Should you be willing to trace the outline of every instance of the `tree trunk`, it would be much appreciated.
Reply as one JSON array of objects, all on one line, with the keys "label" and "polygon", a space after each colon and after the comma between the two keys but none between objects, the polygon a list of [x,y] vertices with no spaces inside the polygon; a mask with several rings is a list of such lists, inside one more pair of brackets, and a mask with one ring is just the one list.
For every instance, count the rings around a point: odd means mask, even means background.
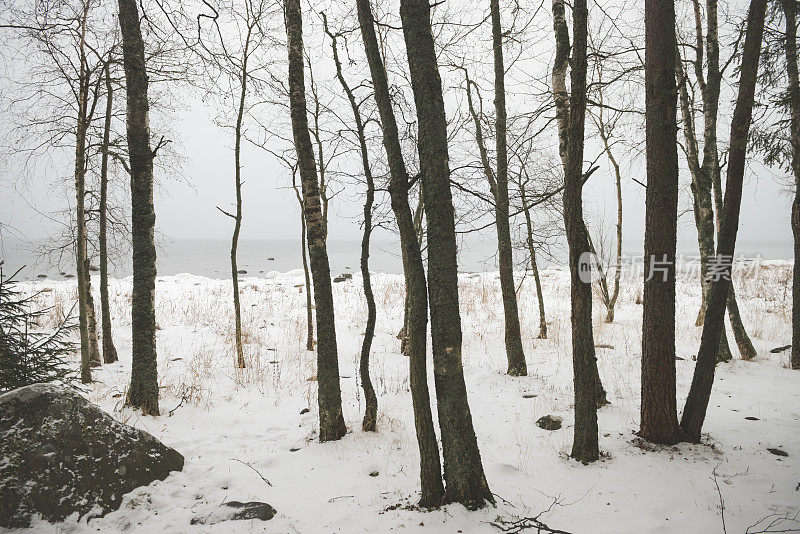
[{"label": "tree trunk", "polygon": [[316,164],[308,126],[305,90],[303,52],[302,21],[300,0],[285,0],[285,20],[288,43],[290,106],[293,135],[302,186],[311,272],[313,281],[318,338],[317,347],[317,375],[319,387],[318,400],[320,424],[320,441],[338,440],[346,433],[342,410],[334,309],[330,272],[326,243],[325,227],[320,204],[320,196]]},{"label": "tree trunk", "polygon": [[534,278],[537,294],[540,322],[538,339],[547,339],[547,329],[545,309],[540,278],[533,239],[532,219],[530,213],[530,208],[527,203],[525,188],[524,184],[520,179],[520,194],[526,223],[527,239],[531,262],[531,266]]},{"label": "tree trunk", "polygon": [[239,237],[242,223],[241,141],[248,80],[248,63],[250,38],[252,27],[249,28],[242,55],[242,65],[240,75],[240,91],[238,103],[237,116],[234,132],[235,140],[234,151],[235,167],[234,171],[235,183],[236,209],[233,215],[225,213],[234,219],[234,228],[232,236],[230,257],[231,263],[232,286],[234,307],[236,366],[242,370],[246,366],[243,353],[242,328],[238,278],[237,254]]},{"label": "tree trunk", "polygon": [[292,185],[296,195],[300,208],[301,230],[301,246],[306,298],[307,324],[307,333],[306,350],[310,351],[314,351],[314,334],[312,292],[312,288],[307,253],[307,249],[306,232],[307,232],[302,194],[295,183],[293,170],[293,181]]},{"label": "tree trunk", "polygon": [[362,423],[362,430],[367,431],[375,431],[377,416],[377,398],[371,380],[369,372],[369,357],[374,336],[376,321],[376,306],[371,284],[369,267],[370,238],[372,230],[372,209],[374,201],[375,189],[374,181],[369,162],[369,155],[364,126],[356,97],[343,75],[341,62],[338,54],[337,35],[330,32],[327,25],[327,19],[323,11],[322,15],[326,33],[331,37],[333,54],[337,77],[349,101],[354,119],[366,185],[366,196],[363,210],[364,218],[364,227],[361,245],[360,267],[362,275],[364,292],[367,303],[368,314],[364,337],[362,344],[360,358],[360,377],[365,397],[365,413]]},{"label": "tree trunk", "polygon": [[[579,258],[592,252],[587,229],[583,220],[582,199],[583,174],[582,167],[586,95],[570,95],[566,89],[566,74],[569,63],[570,45],[563,0],[553,0],[554,29],[556,44],[556,55],[552,72],[554,97],[559,140],[559,151],[565,175],[565,183],[563,200],[565,204],[564,217],[570,254],[571,273],[577,276]],[[573,360],[581,362],[573,371],[582,373],[581,380],[582,387],[584,379],[591,382],[591,388],[595,393],[595,406],[609,404],[599,376],[591,323],[591,282],[584,284],[576,277],[572,282],[571,312],[573,333]],[[576,45],[578,63],[573,58],[572,71],[572,86],[576,89],[575,80],[585,88],[586,82],[586,15],[576,19],[573,9],[573,32],[580,30],[583,35],[574,37],[583,43],[582,50],[580,44]],[[582,429],[592,433],[590,420],[594,419],[596,432],[596,408],[591,415],[587,409],[582,415]],[[571,170],[570,165],[571,150],[575,150],[579,159]],[[579,108],[580,116],[572,123],[572,113]],[[574,72],[582,63],[583,74]],[[589,446],[587,459],[593,455]],[[576,175],[568,179],[569,171]],[[572,143],[571,135],[575,136],[576,142]],[[570,179],[578,180],[570,184]]]},{"label": "tree trunk", "polygon": [[758,66],[767,0],[752,0],[749,9],[746,34],[740,69],[739,91],[731,124],[730,147],[725,197],[717,253],[714,260],[719,268],[714,271],[719,275],[712,281],[709,293],[708,306],[693,378],[681,421],[681,428],[691,442],[699,442],[713,384],[719,333],[724,326],[724,317],[738,226],[747,149],[747,142],[751,123]]},{"label": "tree trunk", "polygon": [[[693,196],[693,205],[700,257],[700,278],[702,299],[695,325],[700,326],[704,325],[710,281],[708,277],[708,260],[714,253],[714,211],[711,194],[712,184],[708,168],[701,167],[696,132],[694,126],[694,118],[686,84],[686,75],[676,51],[676,69],[680,80],[679,89],[681,112],[688,165],[692,179],[690,186]],[[721,330],[717,359],[718,363],[728,361],[732,358],[725,329]],[[703,130],[706,143],[712,142],[716,147],[716,117],[712,127],[707,125]],[[709,92],[708,85],[704,84],[703,94]],[[712,109],[704,104],[704,108],[711,114]],[[713,78],[709,73],[709,79]]]},{"label": "tree trunk", "polygon": [[795,194],[791,211],[791,225],[794,241],[794,260],[792,293],[793,297],[792,312],[792,336],[791,367],[796,370],[800,368],[800,77],[798,73],[797,40],[796,22],[797,14],[796,3],[792,0],[782,0],[783,8],[786,20],[786,39],[785,44],[786,50],[787,72],[789,80],[789,96],[792,157],[791,166],[795,183]]},{"label": "tree trunk", "polygon": [[76,151],[74,172],[76,199],[76,260],[81,356],[81,383],[88,383],[92,381],[90,368],[92,364],[92,355],[90,345],[88,310],[87,299],[87,286],[85,279],[87,275],[86,264],[87,258],[85,214],[85,179],[86,157],[87,109],[89,84],[84,51],[85,28],[88,8],[88,4],[84,10],[81,28],[79,89],[78,94],[78,117],[76,127]]},{"label": "tree trunk", "polygon": [[[91,286],[90,265],[88,254],[84,259],[84,278],[86,302],[87,326],[89,337],[90,363],[91,367],[101,367],[102,361],[98,335],[96,316]],[[87,245],[86,238],[83,245]]]},{"label": "tree trunk", "polygon": [[492,27],[495,83],[495,132],[497,165],[495,199],[495,214],[498,242],[499,270],[505,322],[505,340],[508,365],[507,374],[514,376],[527,376],[527,367],[522,345],[519,317],[513,274],[513,259],[510,228],[508,181],[507,132],[507,118],[505,88],[505,71],[503,53],[503,38],[500,14],[499,0],[490,0]]},{"label": "tree trunk", "polygon": [[102,147],[100,182],[99,233],[100,290],[102,322],[102,333],[103,339],[102,346],[104,363],[112,363],[118,361],[118,356],[113,341],[110,310],[110,301],[108,287],[107,221],[108,160],[111,123],[113,111],[113,88],[110,75],[110,60],[105,66],[106,102]]},{"label": "tree trunk", "polygon": [[479,508],[494,500],[485,477],[468,402],[461,357],[462,336],[458,300],[458,281],[454,211],[449,180],[449,161],[447,141],[447,122],[430,19],[430,6],[427,0],[401,0],[400,11],[418,120],[418,148],[427,222],[428,260],[428,278],[435,381],[444,460],[445,502],[461,502],[469,508]]},{"label": "tree trunk", "polygon": [[[599,458],[597,415],[599,378],[597,370],[592,327],[592,305],[591,280],[583,281],[580,276],[580,264],[590,252],[588,233],[583,219],[582,206],[584,127],[586,102],[587,42],[587,28],[588,10],[585,0],[575,0],[573,10],[573,27],[574,43],[571,67],[571,88],[569,111],[564,191],[563,195],[564,219],[568,244],[571,281],[571,318],[574,382],[575,426],[571,457],[586,464]],[[563,0],[555,0],[553,4],[554,13],[558,12],[557,3],[562,7],[560,18],[563,22]],[[560,33],[557,29],[557,49],[563,48],[563,40],[558,37]],[[554,75],[554,90],[558,91]]]},{"label": "tree trunk", "polygon": [[407,317],[406,335],[410,367],[410,380],[416,432],[420,456],[421,497],[418,505],[425,507],[439,506],[444,500],[444,490],[439,452],[431,411],[427,377],[426,347],[427,337],[427,289],[420,245],[408,199],[409,189],[409,180],[403,157],[385,69],[379,49],[369,0],[356,0],[362,37],[373,83],[375,100],[379,112],[383,134],[383,143],[388,159],[390,174],[389,192],[400,235],[406,289]]},{"label": "tree trunk", "polygon": [[154,239],[155,215],[153,199],[153,163],[154,153],[150,148],[148,81],[138,8],[136,0],[118,0],[120,24],[123,42],[123,52],[127,97],[127,135],[129,151],[131,179],[133,267],[132,315],[132,368],[128,402],[132,407],[141,407],[145,414],[159,415],[157,368],[155,306],[156,253]]},{"label": "tree trunk", "polygon": [[656,443],[672,444],[682,440],[677,416],[675,353],[675,263],[677,234],[678,170],[676,107],[676,41],[674,0],[647,0],[645,6],[646,47],[645,78],[646,100],[646,151],[647,169],[646,212],[644,246],[644,277],[642,341],[640,435],[643,439]]},{"label": "tree trunk", "polygon": [[[753,359],[758,355],[744,326],[739,309],[735,291],[735,287],[731,277],[727,299],[727,306],[728,314],[735,340],[742,359],[749,361]],[[721,218],[723,211],[723,194],[721,188],[721,172],[718,163],[715,169],[713,184],[715,205],[716,207],[716,218],[717,232],[720,232],[722,223]],[[720,343],[725,340],[727,348],[727,340],[724,327],[721,333],[721,338]],[[728,355],[730,355],[730,350],[728,349]]]}]

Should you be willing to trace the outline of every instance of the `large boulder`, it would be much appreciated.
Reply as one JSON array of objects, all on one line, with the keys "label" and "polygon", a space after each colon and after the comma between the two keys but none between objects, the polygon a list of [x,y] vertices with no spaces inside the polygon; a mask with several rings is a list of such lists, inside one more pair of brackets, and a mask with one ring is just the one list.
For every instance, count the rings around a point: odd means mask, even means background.
[{"label": "large boulder", "polygon": [[136,488],[167,477],[171,471],[181,471],[184,463],[183,455],[163,444],[150,434],[119,422],[73,390],[49,384],[34,384],[0,395],[0,527],[27,527],[34,513],[51,522],[62,521],[75,512],[82,516],[90,512],[99,516],[119,508],[123,495]]}]

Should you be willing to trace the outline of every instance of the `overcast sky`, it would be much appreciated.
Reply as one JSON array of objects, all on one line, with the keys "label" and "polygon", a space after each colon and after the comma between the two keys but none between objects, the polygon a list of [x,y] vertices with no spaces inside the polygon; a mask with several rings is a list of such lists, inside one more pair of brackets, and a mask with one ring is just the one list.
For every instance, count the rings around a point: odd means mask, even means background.
[{"label": "overcast sky", "polygon": [[[232,169],[233,155],[231,134],[214,124],[215,110],[207,109],[198,97],[187,97],[177,112],[177,120],[170,128],[181,136],[180,150],[186,161],[182,176],[158,175],[156,197],[157,231],[168,238],[229,239],[232,227],[231,220],[219,212],[216,207],[231,208],[234,197]],[[7,166],[0,171],[0,223],[10,225],[16,232],[3,231],[3,237],[14,236],[35,239],[54,233],[54,226],[47,215],[75,203],[68,150],[66,160],[48,165],[39,165],[28,179],[20,179],[21,171]],[[298,207],[287,171],[276,159],[260,149],[245,145],[243,168],[244,223],[241,238],[245,240],[260,239],[299,239]],[[746,178],[738,242],[752,252],[758,252],[758,243],[789,245],[792,239],[789,220],[791,198],[785,190],[786,176],[765,168],[754,157]],[[604,157],[598,160],[600,169],[586,186],[584,205],[589,225],[605,224],[610,234],[616,214],[616,201],[612,175]],[[630,245],[642,241],[644,220],[644,189],[630,178],[646,181],[644,166],[639,164],[624,169],[624,239]],[[333,199],[329,233],[331,240],[359,239],[360,198],[343,195]],[[696,246],[693,216],[690,210],[689,178],[681,155],[681,215],[678,238],[685,247]],[[587,159],[592,158],[600,151],[590,140],[587,144]],[[288,117],[275,117],[277,121],[286,125]],[[723,105],[721,113],[728,113],[728,105]],[[271,117],[259,117],[268,123]]]}]

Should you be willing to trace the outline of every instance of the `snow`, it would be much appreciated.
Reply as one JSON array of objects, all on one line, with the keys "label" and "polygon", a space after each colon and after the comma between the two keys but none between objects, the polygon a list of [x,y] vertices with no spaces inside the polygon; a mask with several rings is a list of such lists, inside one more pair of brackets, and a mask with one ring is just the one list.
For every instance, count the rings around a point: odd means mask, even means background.
[{"label": "snow", "polygon": [[[334,287],[344,413],[350,432],[340,441],[322,444],[317,441],[315,356],[305,350],[305,299],[302,270],[240,279],[247,370],[234,368],[231,282],[184,274],[159,278],[156,286],[161,417],[149,417],[122,406],[131,364],[130,278],[110,281],[115,342],[121,361],[93,371],[96,381],[85,394],[121,421],[148,431],[186,456],[185,470],[126,495],[120,510],[90,521],[70,519],[62,525],[35,524],[43,532],[403,532],[499,532],[490,521],[537,516],[551,527],[575,533],[723,532],[721,499],[727,532],[742,532],[767,515],[798,514],[800,504],[800,374],[788,368],[789,351],[771,355],[769,349],[791,342],[791,265],[774,261],[736,281],[741,310],[759,357],[753,362],[737,360],[719,366],[707,417],[703,444],[654,447],[638,442],[641,307],[635,303],[642,281],[624,279],[614,324],[606,324],[598,298],[594,308],[595,342],[615,347],[598,351],[600,373],[612,404],[598,411],[602,460],[586,467],[568,458],[573,429],[568,272],[550,269],[541,273],[549,324],[547,340],[538,340],[538,308],[532,276],[517,272],[524,343],[530,377],[506,377],[498,273],[460,276],[464,364],[470,404],[487,478],[498,504],[473,513],[456,504],[425,513],[412,508],[418,493],[418,457],[408,385],[408,362],[395,339],[403,318],[403,281],[401,276],[376,274],[372,280],[379,313],[370,366],[379,401],[378,433],[360,431],[364,405],[358,382],[358,356],[367,311],[359,275]],[[699,281],[690,275],[679,278],[677,307],[678,401],[682,407],[691,379],[701,329],[694,326],[699,300]],[[227,500],[269,502],[279,513],[271,521],[224,522],[213,526],[189,524],[192,518],[208,516]],[[20,284],[27,291],[54,289],[37,297],[42,304],[68,310],[76,294],[75,282],[49,280]],[[551,432],[536,427],[535,421],[547,413],[564,418],[563,429]],[[784,459],[766,451],[773,446],[789,453]]]}]

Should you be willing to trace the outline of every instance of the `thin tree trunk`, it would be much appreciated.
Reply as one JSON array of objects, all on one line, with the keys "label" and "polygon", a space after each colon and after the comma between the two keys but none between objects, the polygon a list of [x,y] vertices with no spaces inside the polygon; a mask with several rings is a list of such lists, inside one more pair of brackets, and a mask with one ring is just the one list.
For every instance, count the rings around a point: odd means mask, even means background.
[{"label": "thin tree trunk", "polygon": [[[742,359],[749,361],[753,359],[758,355],[744,326],[739,309],[734,286],[733,279],[731,279],[727,299],[727,306],[728,314],[735,340]],[[722,224],[721,215],[723,212],[723,194],[721,188],[721,175],[720,166],[716,164],[713,183],[715,204],[716,208],[716,216],[717,232],[719,233]],[[726,338],[723,327],[721,337],[721,341]]]},{"label": "thin tree trunk", "polygon": [[288,43],[290,104],[293,135],[302,185],[311,271],[313,280],[318,339],[317,346],[317,375],[319,387],[318,398],[320,425],[320,441],[338,440],[346,433],[342,410],[334,309],[330,272],[326,243],[325,227],[320,204],[320,195],[316,165],[308,127],[304,73],[302,23],[300,0],[285,0],[285,20]]},{"label": "thin tree trunk", "polygon": [[644,278],[642,342],[640,436],[647,441],[670,444],[681,441],[681,434],[677,416],[675,354],[675,294],[678,186],[678,166],[676,110],[676,41],[674,0],[646,0],[645,7],[646,48],[645,80],[646,100],[646,151],[647,169],[646,212],[644,246]]},{"label": "thin tree trunk", "polygon": [[[605,323],[614,323],[614,315],[615,307],[619,294],[619,284],[621,275],[622,263],[622,235],[623,211],[622,198],[621,175],[620,167],[613,153],[606,130],[606,126],[603,115],[603,95],[601,90],[598,99],[600,104],[596,121],[598,128],[598,132],[603,143],[603,148],[606,155],[614,170],[617,202],[616,245],[616,252],[613,290],[609,293],[606,285],[605,294],[605,303],[607,311]],[[605,276],[603,276],[604,284],[608,284],[605,280]]]},{"label": "thin tree trunk", "polygon": [[243,51],[240,84],[240,90],[237,113],[237,118],[234,132],[235,140],[234,150],[236,207],[234,215],[222,212],[234,218],[234,228],[232,237],[230,254],[235,326],[235,338],[236,366],[242,369],[246,366],[243,353],[242,328],[238,278],[237,254],[239,237],[242,223],[241,140],[246,98],[248,78],[248,70],[249,48],[252,26],[248,25],[248,30]]},{"label": "thin tree trunk", "polygon": [[427,0],[401,0],[400,11],[418,120],[418,148],[427,222],[428,260],[428,278],[435,381],[444,460],[445,502],[461,502],[469,508],[479,508],[494,500],[485,477],[468,402],[461,355],[462,335],[459,309],[455,222],[449,178],[449,161],[447,141],[447,122],[430,19],[430,5]]},{"label": "thin tree trunk", "polygon": [[374,181],[369,162],[369,156],[364,126],[358,104],[354,94],[344,77],[338,53],[337,35],[330,32],[327,25],[327,19],[323,11],[324,28],[332,41],[333,56],[336,69],[337,77],[349,101],[354,118],[366,184],[366,196],[363,210],[364,218],[364,227],[361,248],[360,265],[363,281],[363,286],[368,310],[368,314],[364,338],[362,344],[360,358],[360,377],[365,397],[365,413],[362,423],[362,430],[367,431],[375,431],[376,427],[378,403],[369,372],[369,357],[374,336],[376,321],[376,306],[371,284],[369,267],[370,238],[372,230],[372,211],[375,193]]},{"label": "thin tree trunk", "polygon": [[293,170],[293,180],[292,185],[296,195],[300,208],[301,230],[301,241],[302,259],[306,298],[307,324],[307,335],[306,350],[310,351],[314,351],[314,325],[312,295],[312,288],[307,253],[307,249],[306,232],[307,232],[302,194],[298,188],[295,181],[295,173]]},{"label": "thin tree trunk", "polygon": [[150,148],[148,81],[138,8],[136,0],[118,0],[120,24],[123,42],[123,53],[127,95],[127,135],[129,151],[131,178],[133,267],[132,315],[132,368],[128,402],[132,407],[141,407],[145,414],[159,415],[158,393],[155,306],[156,250],[154,240],[155,215],[153,199],[153,159],[155,154]]},{"label": "thin tree trunk", "polygon": [[520,195],[526,222],[527,240],[531,262],[531,266],[534,278],[537,294],[540,322],[538,339],[547,339],[547,329],[545,309],[540,278],[533,239],[532,219],[530,213],[530,208],[527,203],[525,188],[524,184],[520,180]]},{"label": "thin tree trunk", "polygon": [[420,455],[420,469],[421,495],[419,505],[425,507],[439,506],[444,500],[444,490],[439,452],[432,416],[427,378],[426,344],[427,340],[427,289],[420,245],[408,199],[409,189],[409,179],[403,157],[385,69],[380,53],[374,26],[374,21],[369,0],[356,0],[360,27],[374,88],[374,96],[380,117],[383,134],[383,143],[387,156],[390,172],[389,192],[400,235],[406,289],[407,317],[406,335],[410,369],[410,381],[416,433]]},{"label": "thin tree trunk", "polygon": [[527,367],[522,345],[520,323],[513,274],[513,260],[510,227],[508,180],[507,131],[507,118],[505,88],[505,71],[503,53],[503,34],[500,13],[499,0],[490,0],[492,27],[495,85],[494,91],[496,156],[497,160],[496,187],[494,192],[495,214],[498,242],[499,270],[505,322],[505,340],[508,365],[507,374],[514,376],[527,376]]},{"label": "thin tree trunk", "polygon": [[782,0],[786,23],[786,39],[785,43],[786,51],[787,71],[789,82],[789,97],[792,153],[791,166],[795,183],[795,194],[791,211],[791,224],[794,240],[794,260],[792,293],[793,297],[792,314],[792,338],[791,367],[796,370],[800,368],[800,77],[798,73],[797,34],[796,27],[797,9],[794,0]]},{"label": "thin tree trunk", "polygon": [[709,294],[708,305],[693,379],[681,420],[681,428],[691,442],[699,442],[713,384],[719,333],[724,326],[724,317],[738,227],[748,140],[750,127],[767,0],[751,0],[747,22],[747,31],[742,55],[738,96],[731,124],[730,147],[726,189],[717,253],[714,259],[718,276],[712,282]]},{"label": "thin tree trunk", "polygon": [[100,182],[99,231],[100,290],[103,340],[102,345],[104,363],[113,363],[119,359],[113,342],[108,284],[107,222],[108,160],[111,124],[113,109],[113,88],[110,75],[110,58],[105,67],[106,103],[102,147]]}]

